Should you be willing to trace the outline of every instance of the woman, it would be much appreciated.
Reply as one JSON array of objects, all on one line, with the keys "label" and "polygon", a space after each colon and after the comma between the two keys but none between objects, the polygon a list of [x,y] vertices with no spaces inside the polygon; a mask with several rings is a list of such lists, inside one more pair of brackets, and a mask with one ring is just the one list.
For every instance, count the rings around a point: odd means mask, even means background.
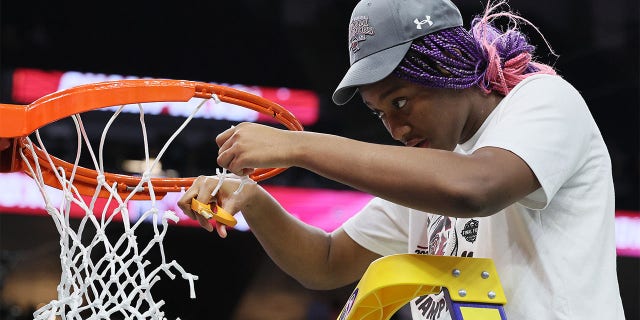
[{"label": "woman", "polygon": [[[232,212],[241,211],[265,251],[282,269],[311,289],[331,289],[357,281],[371,262],[379,257],[397,253],[412,253],[493,258],[508,300],[505,310],[509,319],[624,319],[617,283],[614,235],[614,196],[610,159],[604,141],[580,94],[550,67],[533,61],[533,47],[515,26],[526,20],[508,12],[496,12],[502,4],[488,5],[484,14],[474,20],[470,31],[464,29],[459,11],[449,0],[363,0],[354,8],[349,29],[350,67],[332,98],[338,104],[346,104],[358,91],[365,105],[378,116],[393,138],[407,147],[372,144],[320,133],[287,131],[245,122],[222,133],[215,139],[220,147],[217,164],[238,175],[247,175],[257,168],[298,166],[376,196],[364,209],[337,230],[330,234],[296,220],[256,184],[246,184],[238,195],[232,194],[238,184],[227,181],[217,196],[224,208]],[[179,206],[211,232],[213,225],[189,209],[190,200],[215,201],[210,194],[218,182],[201,176],[180,200]],[[411,304],[414,319],[448,319],[450,310],[442,294],[414,299]],[[513,27],[503,33],[491,25],[496,17],[508,17]],[[227,235],[223,226],[215,226],[221,236]]]}]

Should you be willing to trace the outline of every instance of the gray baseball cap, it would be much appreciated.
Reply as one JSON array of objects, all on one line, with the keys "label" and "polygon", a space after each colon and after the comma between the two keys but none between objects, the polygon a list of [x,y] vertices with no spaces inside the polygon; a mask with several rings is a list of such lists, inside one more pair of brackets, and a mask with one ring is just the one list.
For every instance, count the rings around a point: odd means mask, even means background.
[{"label": "gray baseball cap", "polygon": [[376,82],[385,78],[395,69],[402,60],[410,47],[412,40],[440,30],[463,25],[462,17],[457,7],[450,0],[361,0],[354,8],[349,26],[349,43],[350,67],[332,96],[334,103],[342,105],[348,102],[355,94],[359,86]]}]

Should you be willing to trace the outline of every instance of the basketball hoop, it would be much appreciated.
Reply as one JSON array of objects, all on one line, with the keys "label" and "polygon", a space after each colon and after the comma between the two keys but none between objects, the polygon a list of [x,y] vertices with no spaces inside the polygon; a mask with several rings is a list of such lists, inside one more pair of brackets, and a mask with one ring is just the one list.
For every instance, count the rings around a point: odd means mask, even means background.
[{"label": "basketball hoop", "polygon": [[[198,276],[188,273],[175,261],[166,261],[162,243],[170,219],[176,223],[179,219],[173,211],[160,212],[154,202],[170,192],[179,192],[192,184],[195,178],[178,178],[152,177],[150,173],[172,142],[207,101],[223,102],[247,108],[272,117],[288,129],[297,131],[304,130],[295,117],[282,106],[256,95],[219,85],[191,81],[138,79],[102,82],[75,87],[45,96],[28,105],[16,105],[0,104],[0,138],[10,138],[8,147],[0,151],[0,172],[23,171],[34,179],[43,197],[47,211],[52,217],[60,234],[62,276],[58,289],[58,298],[33,313],[35,319],[55,319],[58,315],[65,319],[108,319],[115,315],[139,319],[164,319],[164,314],[160,309],[164,302],[153,299],[150,289],[160,279],[162,272],[173,279],[175,270],[190,283],[191,297],[195,298],[193,282]],[[103,162],[103,146],[111,124],[126,105],[136,105],[139,110],[145,150],[145,170],[138,176],[105,172]],[[154,158],[149,155],[144,116],[144,103],[189,101],[201,100]],[[72,163],[50,155],[41,139],[39,129],[50,123],[69,117],[74,121],[78,139],[77,159]],[[98,152],[94,152],[82,122],[81,113],[107,107],[116,107],[116,111],[103,130]],[[145,220],[153,220],[155,238],[140,249],[135,236],[136,228]],[[131,224],[127,207],[129,200],[150,200],[152,206]],[[121,216],[126,231],[115,241],[110,241],[105,234],[105,230],[115,216]],[[201,208],[218,221],[233,226],[235,219],[218,208],[212,211],[206,204],[194,203],[194,208]],[[285,168],[256,169],[249,177],[257,182],[280,174]],[[76,231],[70,225],[69,212],[72,205],[82,208],[86,213]],[[152,268],[144,255],[157,246],[163,259],[158,267]],[[89,151],[94,168],[80,167],[79,160],[83,144]],[[57,207],[52,203],[46,185],[63,191],[62,203]],[[94,207],[97,198],[103,198],[115,208],[112,212]],[[92,228],[95,233],[88,243],[82,241],[82,235]],[[91,257],[95,249],[101,253],[99,257]]]}]

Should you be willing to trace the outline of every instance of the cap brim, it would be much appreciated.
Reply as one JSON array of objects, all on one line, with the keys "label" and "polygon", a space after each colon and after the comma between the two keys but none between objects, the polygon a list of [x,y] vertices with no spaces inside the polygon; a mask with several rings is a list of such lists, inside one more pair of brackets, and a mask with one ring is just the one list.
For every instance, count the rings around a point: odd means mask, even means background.
[{"label": "cap brim", "polygon": [[353,63],[332,95],[333,102],[339,105],[344,105],[354,96],[359,86],[374,83],[388,77],[402,60],[409,49],[411,45],[411,41],[405,43],[377,52],[361,59]]}]

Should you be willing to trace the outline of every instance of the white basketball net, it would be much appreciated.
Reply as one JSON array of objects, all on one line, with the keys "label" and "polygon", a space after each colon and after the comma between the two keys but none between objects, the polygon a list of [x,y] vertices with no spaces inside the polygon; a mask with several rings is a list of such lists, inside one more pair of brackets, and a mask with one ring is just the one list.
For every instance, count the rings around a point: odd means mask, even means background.
[{"label": "white basketball net", "polygon": [[[79,115],[72,116],[77,130],[78,148],[73,173],[67,178],[62,168],[56,168],[56,176],[62,187],[63,201],[57,208],[52,202],[38,163],[32,164],[21,154],[44,199],[47,212],[53,219],[60,235],[60,255],[62,271],[60,283],[57,288],[58,298],[34,312],[34,319],[166,319],[161,308],[164,304],[164,300],[156,300],[151,293],[152,287],[165,275],[174,280],[176,272],[190,283],[190,298],[195,298],[194,282],[198,277],[185,271],[181,265],[174,260],[169,261],[165,256],[163,242],[168,226],[168,219],[177,222],[179,218],[174,211],[158,211],[150,174],[170,144],[204,104],[204,99],[169,139],[154,160],[149,155],[143,107],[139,105],[141,127],[144,139],[146,165],[138,188],[144,185],[148,187],[151,195],[150,208],[134,221],[130,220],[127,204],[137,191],[133,189],[126,199],[116,192],[116,185],[105,184],[103,158],[103,148],[108,129],[125,105],[117,110],[104,128],[97,156],[94,152]],[[83,141],[91,156],[95,169],[98,173],[96,193],[89,201],[85,201],[73,184],[82,148]],[[105,231],[116,216],[121,216],[125,232],[114,241],[110,241]],[[154,236],[147,244],[137,242],[136,231],[146,221],[152,221]],[[72,221],[79,226],[74,230],[71,225],[70,210],[72,205],[80,207],[86,214],[79,220]],[[110,194],[104,208],[95,208],[99,189],[108,190]],[[51,167],[55,167],[37,130],[35,134],[39,148],[45,151]],[[148,257],[154,249],[160,252],[161,262],[154,266]],[[28,138],[26,150],[35,157],[32,141]],[[109,203],[117,206],[112,212],[108,212]],[[218,97],[214,95],[213,99],[219,103]]]}]

